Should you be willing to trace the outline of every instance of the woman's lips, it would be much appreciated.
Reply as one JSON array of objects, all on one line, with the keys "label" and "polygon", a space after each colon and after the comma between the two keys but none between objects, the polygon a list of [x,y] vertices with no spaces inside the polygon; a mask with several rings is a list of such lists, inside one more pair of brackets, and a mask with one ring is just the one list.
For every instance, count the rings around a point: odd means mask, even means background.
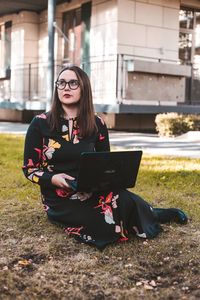
[{"label": "woman's lips", "polygon": [[66,98],[69,98],[73,96],[69,94],[64,94],[65,99]]}]

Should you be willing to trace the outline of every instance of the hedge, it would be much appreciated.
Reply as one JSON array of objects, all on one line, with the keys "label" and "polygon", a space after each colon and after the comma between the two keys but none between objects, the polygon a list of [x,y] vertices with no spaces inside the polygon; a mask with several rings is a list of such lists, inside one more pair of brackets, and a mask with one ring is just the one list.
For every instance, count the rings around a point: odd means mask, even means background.
[{"label": "hedge", "polygon": [[157,133],[161,136],[177,136],[185,133],[189,131],[199,131],[200,129],[200,115],[187,115],[175,113],[166,113],[162,114],[158,114],[155,119]]}]

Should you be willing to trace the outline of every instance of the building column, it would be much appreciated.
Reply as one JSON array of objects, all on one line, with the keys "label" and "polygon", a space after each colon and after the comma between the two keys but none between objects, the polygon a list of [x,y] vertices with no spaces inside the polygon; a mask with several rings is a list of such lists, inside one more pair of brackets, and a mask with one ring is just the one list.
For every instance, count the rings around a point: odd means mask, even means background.
[{"label": "building column", "polygon": [[47,99],[46,110],[48,111],[51,105],[53,92],[54,82],[54,24],[55,14],[56,0],[48,0],[48,58],[47,77]]}]

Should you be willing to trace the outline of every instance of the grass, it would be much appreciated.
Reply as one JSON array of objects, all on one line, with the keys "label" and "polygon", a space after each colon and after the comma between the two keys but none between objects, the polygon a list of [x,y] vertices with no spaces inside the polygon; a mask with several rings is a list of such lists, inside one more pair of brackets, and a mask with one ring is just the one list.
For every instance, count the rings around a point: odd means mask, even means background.
[{"label": "grass", "polygon": [[164,231],[155,240],[144,240],[133,237],[126,243],[111,245],[101,252],[92,247],[78,243],[64,234],[62,230],[48,222],[42,208],[38,186],[32,184],[23,177],[21,170],[24,138],[12,135],[0,135],[1,156],[0,161],[1,168],[0,199],[0,299],[99,299],[186,299],[200,299],[200,268],[199,264],[200,250],[200,191],[199,187],[200,177],[200,159],[194,159],[144,156],[138,178],[137,185],[134,191],[157,207],[178,207],[184,209],[188,214],[190,219],[188,224],[184,226],[173,224],[163,225]]}]

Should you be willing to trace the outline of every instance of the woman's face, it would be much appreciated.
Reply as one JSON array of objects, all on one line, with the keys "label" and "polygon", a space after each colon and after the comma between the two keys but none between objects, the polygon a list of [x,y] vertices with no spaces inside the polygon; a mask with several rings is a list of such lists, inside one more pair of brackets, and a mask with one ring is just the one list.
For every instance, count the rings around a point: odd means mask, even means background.
[{"label": "woman's face", "polygon": [[79,81],[75,72],[71,70],[64,70],[60,75],[57,81],[57,86],[58,96],[60,100],[63,105],[71,105],[76,104],[79,102],[81,94],[81,90]]}]

